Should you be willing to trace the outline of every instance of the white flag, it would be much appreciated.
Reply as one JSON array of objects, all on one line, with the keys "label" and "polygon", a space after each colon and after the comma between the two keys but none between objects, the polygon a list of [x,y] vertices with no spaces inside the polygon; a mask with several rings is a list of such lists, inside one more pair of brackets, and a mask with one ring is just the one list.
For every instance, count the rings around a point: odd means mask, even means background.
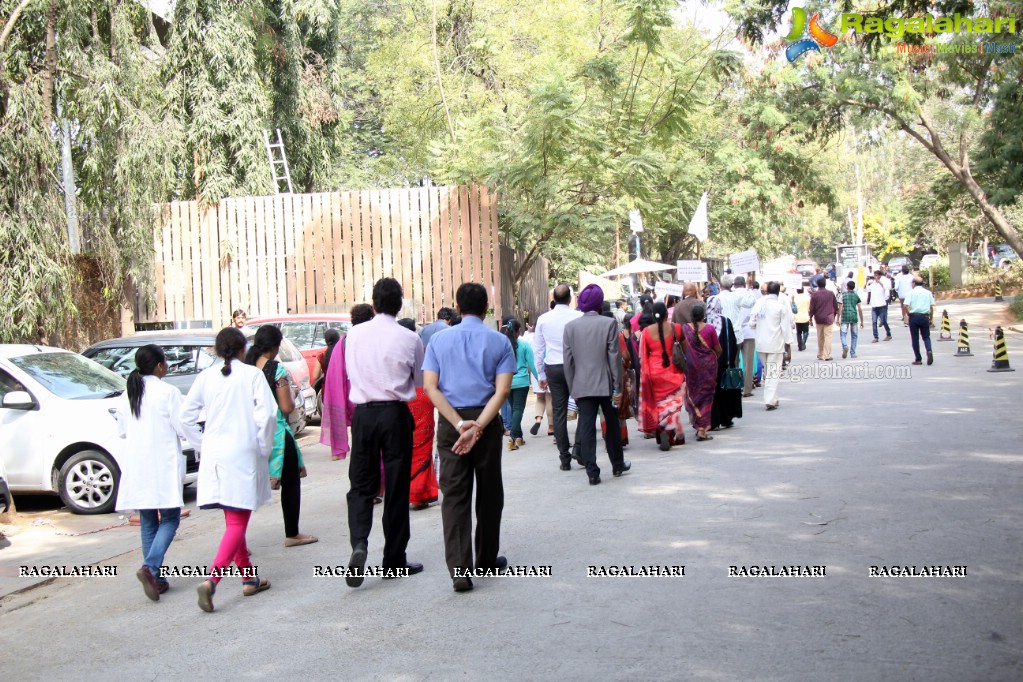
[{"label": "white flag", "polygon": [[639,209],[633,209],[629,211],[630,226],[630,230],[636,233],[643,232],[643,221]]},{"label": "white flag", "polygon": [[688,233],[694,235],[701,242],[707,239],[708,233],[707,192],[704,192],[700,202],[692,218],[688,229]]}]

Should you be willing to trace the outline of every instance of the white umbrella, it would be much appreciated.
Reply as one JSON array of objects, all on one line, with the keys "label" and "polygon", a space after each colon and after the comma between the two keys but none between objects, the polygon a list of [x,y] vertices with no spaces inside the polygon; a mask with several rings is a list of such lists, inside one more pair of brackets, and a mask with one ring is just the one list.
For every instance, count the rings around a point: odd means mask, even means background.
[{"label": "white umbrella", "polygon": [[636,259],[624,265],[598,275],[603,278],[621,275],[635,274],[677,269],[677,265],[669,265],[643,259]]}]

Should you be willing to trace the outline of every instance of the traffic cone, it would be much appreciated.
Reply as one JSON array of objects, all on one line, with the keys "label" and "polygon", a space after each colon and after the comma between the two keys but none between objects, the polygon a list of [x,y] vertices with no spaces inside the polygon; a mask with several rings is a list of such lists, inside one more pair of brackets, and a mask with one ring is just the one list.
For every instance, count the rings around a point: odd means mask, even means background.
[{"label": "traffic cone", "polygon": [[1014,371],[1009,365],[1007,349],[1002,328],[999,325],[995,330],[995,339],[993,355],[994,357],[992,366],[987,372],[1007,372]]},{"label": "traffic cone", "polygon": [[961,357],[971,356],[974,355],[970,352],[969,335],[968,326],[966,320],[962,319],[960,323],[959,334],[956,356]]},{"label": "traffic cone", "polygon": [[950,321],[947,310],[943,310],[942,314],[941,327],[939,341],[952,341],[952,336],[950,330]]},{"label": "traffic cone", "polygon": [[994,302],[1003,302],[1002,291],[1000,280],[996,280],[995,285],[995,295]]}]

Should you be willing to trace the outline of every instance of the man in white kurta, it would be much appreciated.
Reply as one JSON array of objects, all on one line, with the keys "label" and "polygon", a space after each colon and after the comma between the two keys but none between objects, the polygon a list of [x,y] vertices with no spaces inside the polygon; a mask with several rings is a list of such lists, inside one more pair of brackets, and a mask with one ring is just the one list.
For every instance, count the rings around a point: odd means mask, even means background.
[{"label": "man in white kurta", "polygon": [[750,328],[755,331],[757,351],[764,369],[764,398],[767,410],[772,410],[778,408],[778,386],[780,382],[782,364],[786,347],[791,344],[793,339],[791,307],[779,301],[780,284],[776,282],[769,282],[766,296],[762,297],[756,304],[751,312],[749,323]]}]

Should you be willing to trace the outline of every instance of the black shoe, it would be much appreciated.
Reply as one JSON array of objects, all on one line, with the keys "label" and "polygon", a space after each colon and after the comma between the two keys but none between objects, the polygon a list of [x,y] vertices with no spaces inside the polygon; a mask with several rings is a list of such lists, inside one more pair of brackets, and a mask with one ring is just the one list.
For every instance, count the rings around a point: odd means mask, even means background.
[{"label": "black shoe", "polygon": [[146,596],[152,601],[159,601],[159,587],[156,579],[152,574],[150,569],[144,565],[135,572],[138,579],[142,584]]},{"label": "black shoe", "polygon": [[497,569],[504,569],[508,567],[508,561],[506,557],[502,555],[497,557],[495,561],[494,567]]},{"label": "black shoe", "polygon": [[[405,568],[408,576],[420,573],[424,570],[423,564],[415,562],[406,562]],[[400,574],[385,574],[382,579],[392,579],[400,577],[406,577],[406,575]],[[385,571],[395,570],[396,571],[401,569],[385,569]]]},{"label": "black shoe", "polygon": [[457,592],[462,592],[471,591],[473,588],[473,584],[471,578],[467,577],[457,577],[453,579],[453,589]]},{"label": "black shoe", "polygon": [[625,472],[629,471],[631,468],[631,462],[627,460],[623,462],[621,467],[617,469],[613,469],[613,477],[619,477]]},{"label": "black shoe", "polygon": [[600,484],[601,480],[599,475],[595,475],[597,476],[593,476],[589,477],[589,481],[590,485],[596,485]]},{"label": "black shoe", "polygon": [[671,437],[669,433],[665,432],[661,432],[658,436],[659,448],[662,451],[666,451],[670,450],[671,446]]},{"label": "black shoe", "polygon": [[566,462],[562,462],[560,466],[560,470],[564,471],[568,471],[571,470],[571,464]]},{"label": "black shoe", "polygon": [[[365,545],[360,545],[354,549],[349,561],[348,566],[349,571],[346,575],[345,579],[347,586],[354,588],[361,586],[364,581],[364,570],[367,557],[367,549]],[[357,574],[352,574],[352,569],[357,569]]]},{"label": "black shoe", "polygon": [[933,355],[931,351],[927,351],[927,365],[932,365],[933,363]]},{"label": "black shoe", "polygon": [[540,428],[541,422],[536,420],[530,428],[530,434],[534,436],[538,434]]}]

